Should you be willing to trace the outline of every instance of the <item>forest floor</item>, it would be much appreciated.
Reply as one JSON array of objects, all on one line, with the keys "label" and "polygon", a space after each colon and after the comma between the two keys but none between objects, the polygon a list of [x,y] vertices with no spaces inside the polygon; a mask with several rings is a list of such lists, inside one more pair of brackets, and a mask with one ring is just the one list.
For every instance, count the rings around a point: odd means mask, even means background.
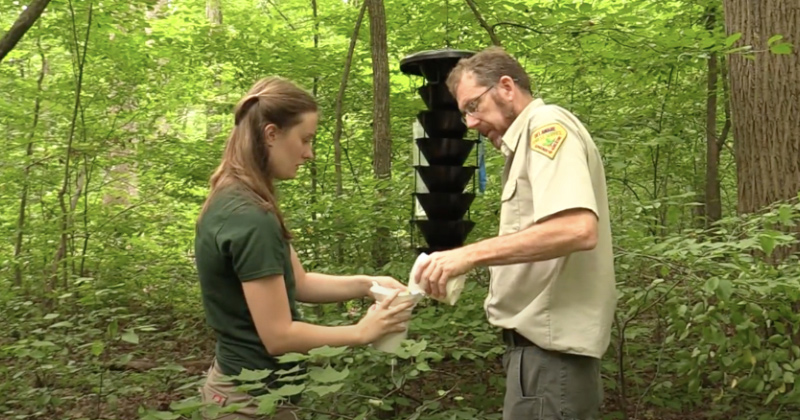
[{"label": "forest floor", "polygon": [[[31,359],[30,354],[22,358],[0,358],[0,419],[38,419],[42,420],[87,419],[139,420],[142,408],[168,411],[172,403],[196,394],[214,352],[214,344],[200,316],[188,320],[166,313],[151,317],[162,321],[151,325],[155,331],[141,335],[141,341],[134,343],[118,340],[108,342],[101,356],[93,356],[89,350],[91,343],[74,346],[67,345],[47,358]],[[488,396],[499,404],[494,413],[499,413],[503,390],[500,385],[504,375],[500,358],[496,357],[483,363],[463,359],[459,360],[448,359],[430,364],[431,370],[404,385],[402,396],[420,404],[442,389],[458,389],[461,401],[445,398],[440,401],[443,407],[485,407]],[[632,420],[685,420],[735,417],[712,415],[699,411],[688,413],[641,406],[637,411],[635,398],[629,398],[627,419]],[[605,420],[625,418],[615,393],[606,391]],[[12,346],[23,333],[14,332],[0,337],[0,349]],[[467,384],[485,384],[484,393],[473,392]],[[94,328],[101,331],[105,321],[95,319]],[[126,355],[129,360],[119,360]]]}]

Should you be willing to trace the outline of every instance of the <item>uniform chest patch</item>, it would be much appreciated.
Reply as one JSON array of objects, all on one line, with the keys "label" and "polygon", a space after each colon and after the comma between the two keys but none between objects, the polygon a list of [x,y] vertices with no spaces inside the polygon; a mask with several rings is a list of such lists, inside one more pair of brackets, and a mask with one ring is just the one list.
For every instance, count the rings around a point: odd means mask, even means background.
[{"label": "uniform chest patch", "polygon": [[566,129],[560,123],[554,123],[543,126],[532,132],[530,139],[530,146],[531,150],[535,151],[551,159],[553,159],[567,135]]}]

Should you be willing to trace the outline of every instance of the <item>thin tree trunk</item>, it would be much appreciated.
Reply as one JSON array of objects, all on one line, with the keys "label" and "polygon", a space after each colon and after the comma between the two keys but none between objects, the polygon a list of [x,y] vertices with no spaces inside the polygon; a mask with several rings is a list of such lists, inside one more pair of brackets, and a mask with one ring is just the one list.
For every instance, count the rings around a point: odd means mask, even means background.
[{"label": "thin tree trunk", "polygon": [[[318,180],[317,167],[315,159],[310,161],[311,185],[311,206],[312,210],[311,215],[312,220],[316,220],[317,186]],[[315,54],[318,52],[319,32],[317,0],[311,0],[312,9],[312,13],[314,21],[314,30],[313,41]],[[318,96],[318,89],[319,79],[316,75],[313,79],[313,83],[312,92],[315,98]],[[316,134],[312,140],[312,154],[316,155],[317,147],[317,139]]]},{"label": "thin tree trunk", "polygon": [[343,126],[343,110],[344,96],[350,71],[356,43],[361,25],[366,9],[367,1],[361,7],[350,42],[344,68],[335,103],[335,126],[333,135],[334,153],[334,162],[336,189],[335,191],[337,196],[341,195],[343,191],[342,179],[341,156],[341,141]]},{"label": "thin tree trunk", "polygon": [[502,45],[500,40],[497,36],[492,26],[491,27],[483,17],[475,4],[474,0],[466,0],[466,2],[472,11],[479,23],[487,32],[491,40],[493,45],[498,46]]},{"label": "thin tree trunk", "polygon": [[[373,163],[374,175],[379,182],[378,195],[384,198],[387,194],[388,182],[391,178],[391,163],[392,145],[390,131],[390,107],[389,101],[390,93],[386,18],[383,0],[367,0],[370,19],[373,83]],[[380,269],[389,262],[387,246],[390,242],[390,232],[388,226],[384,223],[379,223],[376,229],[373,245],[373,256],[376,269]],[[381,203],[383,199],[376,202]]]},{"label": "thin tree trunk", "polygon": [[[773,203],[796,198],[800,189],[800,117],[800,52],[800,2],[780,0],[725,0],[727,34],[742,33],[740,44],[753,46],[753,60],[734,53],[729,59],[730,72],[731,106],[738,180],[738,213],[756,212]],[[795,45],[791,54],[773,54],[767,41],[776,34],[783,35],[784,41]],[[800,249],[800,242],[786,249],[776,249],[772,259],[776,261]]]},{"label": "thin tree trunk", "polygon": [[[93,6],[93,2],[89,3],[86,34],[82,54],[78,42],[77,35],[77,31],[73,6],[70,0],[69,5],[72,21],[73,37],[75,49],[74,53],[76,57],[77,65],[75,70],[76,74],[76,88],[72,119],[69,133],[67,143],[64,174],[62,185],[58,193],[58,200],[61,211],[60,234],[59,246],[53,260],[51,271],[50,290],[54,290],[57,277],[58,267],[66,255],[67,249],[67,235],[69,227],[69,213],[65,201],[67,190],[71,176],[70,169],[72,152],[72,148],[80,103],[84,68],[92,19]],[[67,275],[65,266],[64,275]]]},{"label": "thin tree trunk", "polygon": [[[343,128],[343,110],[344,96],[352,63],[356,43],[365,12],[366,12],[367,2],[365,2],[360,9],[350,41],[349,47],[335,103],[335,125],[333,137],[334,150],[335,188],[335,193],[336,197],[340,197],[343,193],[342,172],[342,153],[341,140]],[[340,232],[336,241],[336,258],[339,263],[343,263],[343,244],[344,240],[343,236]]]},{"label": "thin tree trunk", "polygon": [[9,30],[0,41],[0,63],[5,57],[12,50],[25,34],[41,15],[51,0],[33,0],[25,10],[21,14]]},{"label": "thin tree trunk", "polygon": [[[707,76],[706,125],[706,171],[705,204],[706,227],[710,226],[721,219],[722,215],[719,170],[720,147],[717,137],[717,103],[718,57],[715,52],[711,52],[707,62],[708,72]],[[706,12],[706,29],[713,33],[716,22],[716,7],[709,7]]]},{"label": "thin tree trunk", "polygon": [[[17,286],[22,286],[22,268],[20,260],[22,252],[22,246],[24,234],[27,202],[30,182],[29,176],[31,167],[31,164],[26,164],[23,174],[23,188],[21,194],[14,253],[14,284]],[[41,104],[42,88],[44,77],[47,72],[47,60],[41,45],[40,38],[37,38],[37,45],[41,59],[41,67],[39,76],[37,80],[37,94],[34,105],[34,115],[33,122],[26,149],[26,157],[29,162],[33,153],[34,136],[39,120]]]},{"label": "thin tree trunk", "polygon": [[[213,73],[213,77],[214,95],[208,101],[206,105],[206,140],[210,142],[214,140],[220,133],[222,129],[220,122],[216,120],[216,116],[219,115],[218,105],[216,100],[216,96],[221,83],[218,75],[219,67],[212,58],[208,64]],[[222,19],[221,0],[206,0],[206,16],[211,26],[210,36],[213,36],[217,29],[222,23]]]}]

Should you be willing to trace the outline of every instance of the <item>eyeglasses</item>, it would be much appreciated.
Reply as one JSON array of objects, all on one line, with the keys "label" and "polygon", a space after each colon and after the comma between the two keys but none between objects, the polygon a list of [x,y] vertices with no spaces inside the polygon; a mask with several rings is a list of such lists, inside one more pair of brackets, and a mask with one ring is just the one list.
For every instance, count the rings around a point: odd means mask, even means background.
[{"label": "eyeglasses", "polygon": [[494,84],[488,88],[474,99],[470,101],[465,105],[464,110],[461,114],[461,120],[466,126],[466,116],[473,116],[474,118],[474,113],[476,113],[481,100],[483,96],[496,86],[496,84]]}]

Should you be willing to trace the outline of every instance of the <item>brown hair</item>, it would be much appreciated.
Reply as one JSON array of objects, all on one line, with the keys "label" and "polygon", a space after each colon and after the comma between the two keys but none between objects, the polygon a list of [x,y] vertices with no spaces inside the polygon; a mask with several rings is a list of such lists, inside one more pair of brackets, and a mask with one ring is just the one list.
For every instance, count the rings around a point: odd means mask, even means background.
[{"label": "brown hair", "polygon": [[522,90],[531,93],[531,85],[529,77],[519,62],[500,47],[493,46],[483,50],[468,58],[461,59],[451,71],[448,76],[446,83],[453,97],[464,73],[468,72],[473,74],[478,84],[482,86],[489,86],[497,81],[503,76],[510,76]]},{"label": "brown hair", "polygon": [[280,130],[287,130],[299,124],[304,113],[319,111],[313,96],[290,81],[280,77],[273,76],[260,79],[236,105],[234,113],[235,124],[228,138],[221,162],[210,179],[210,192],[202,208],[201,215],[206,211],[216,192],[226,187],[237,188],[249,196],[262,208],[276,215],[281,225],[284,237],[290,239],[291,237],[278,206],[272,175],[268,167],[269,152],[264,135],[266,126],[274,123]]}]

